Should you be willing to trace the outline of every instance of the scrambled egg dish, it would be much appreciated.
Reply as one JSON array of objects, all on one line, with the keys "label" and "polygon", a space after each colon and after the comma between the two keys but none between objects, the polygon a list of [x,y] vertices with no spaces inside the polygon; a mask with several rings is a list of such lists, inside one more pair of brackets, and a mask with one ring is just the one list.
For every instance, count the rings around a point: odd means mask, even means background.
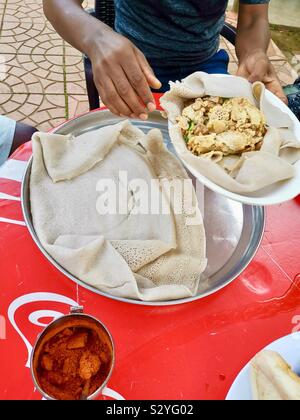
[{"label": "scrambled egg dish", "polygon": [[177,118],[177,123],[181,129],[189,150],[198,156],[211,157],[222,159],[224,156],[240,154],[247,151],[259,150],[266,131],[266,122],[264,116],[260,110],[250,103],[248,99],[241,97],[226,99],[219,97],[206,96],[202,98],[198,98],[189,105],[183,109],[181,116]]}]

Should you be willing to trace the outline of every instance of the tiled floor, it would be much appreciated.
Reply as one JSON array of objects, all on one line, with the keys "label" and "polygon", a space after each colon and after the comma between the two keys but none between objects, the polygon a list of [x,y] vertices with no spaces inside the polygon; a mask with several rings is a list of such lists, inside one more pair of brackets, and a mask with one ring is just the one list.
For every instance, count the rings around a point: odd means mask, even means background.
[{"label": "tiled floor", "polygon": [[[41,130],[46,130],[78,114],[84,113],[88,109],[81,53],[65,43],[46,20],[43,14],[42,5],[42,0],[0,0],[0,113],[20,121],[26,122],[36,126]],[[285,57],[277,47],[273,44],[269,50],[269,54],[277,70],[283,85],[292,82],[296,76]],[[234,49],[223,39],[221,45],[229,51],[231,61],[229,70],[234,73],[238,67]],[[93,0],[86,0],[84,5],[89,7],[93,4]],[[229,19],[234,19],[234,15],[229,15]],[[1,63],[5,62],[5,67]]]},{"label": "tiled floor", "polygon": [[0,0],[0,55],[5,62],[5,76],[0,78],[0,113],[4,114],[19,121],[23,121],[36,126],[42,130],[46,130],[77,114],[83,113],[88,110],[88,104],[86,94],[81,53],[65,43],[46,20],[43,14],[42,5],[42,0]]}]

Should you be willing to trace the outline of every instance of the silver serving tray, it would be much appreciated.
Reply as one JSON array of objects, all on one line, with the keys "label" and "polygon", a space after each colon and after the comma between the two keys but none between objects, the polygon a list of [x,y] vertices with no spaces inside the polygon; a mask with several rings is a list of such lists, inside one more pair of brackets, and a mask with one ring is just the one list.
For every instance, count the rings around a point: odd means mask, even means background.
[{"label": "silver serving tray", "polygon": [[[26,169],[22,185],[22,208],[26,224],[33,239],[46,258],[62,273],[70,279],[85,288],[105,297],[133,304],[159,306],[181,304],[197,300],[219,291],[238,277],[248,265],[254,257],[260,244],[264,232],[265,220],[265,213],[262,207],[242,205],[204,188],[204,206],[201,210],[203,214],[207,240],[207,249],[208,267],[202,277],[199,288],[198,293],[193,297],[169,301],[155,302],[146,302],[132,299],[120,298],[102,292],[76,278],[56,262],[43,248],[34,230],[30,209],[30,193],[29,184],[32,162],[31,158]],[[121,119],[106,111],[95,111],[71,120],[54,130],[58,134],[67,134],[72,133],[76,136],[96,129],[106,125],[118,123]],[[147,122],[134,120],[133,123],[146,132],[150,129],[157,128],[162,131],[165,143],[170,151],[175,154],[174,150],[169,137],[167,124],[158,111],[152,114]],[[193,176],[189,174],[194,183],[197,183]]]}]

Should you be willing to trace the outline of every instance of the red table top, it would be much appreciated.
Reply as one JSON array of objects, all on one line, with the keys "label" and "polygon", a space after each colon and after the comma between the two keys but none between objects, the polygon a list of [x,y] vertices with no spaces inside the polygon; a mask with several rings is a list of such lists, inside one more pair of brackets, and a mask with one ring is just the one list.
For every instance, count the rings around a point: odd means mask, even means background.
[{"label": "red table top", "polygon": [[267,223],[263,242],[254,260],[238,279],[216,294],[195,302],[171,307],[148,307],[118,302],[95,294],[75,284],[55,269],[40,252],[31,238],[23,220],[20,200],[21,178],[31,153],[31,145],[27,143],[18,150],[0,170],[0,395],[0,399],[42,399],[33,384],[28,366],[28,359],[32,346],[43,327],[60,314],[68,314],[70,305],[83,305],[86,313],[93,315],[105,323],[113,335],[116,346],[116,366],[105,393],[108,398],[123,399],[224,399],[234,379],[243,366],[261,349],[274,340],[299,329],[300,298],[300,197],[287,203],[267,209]]}]

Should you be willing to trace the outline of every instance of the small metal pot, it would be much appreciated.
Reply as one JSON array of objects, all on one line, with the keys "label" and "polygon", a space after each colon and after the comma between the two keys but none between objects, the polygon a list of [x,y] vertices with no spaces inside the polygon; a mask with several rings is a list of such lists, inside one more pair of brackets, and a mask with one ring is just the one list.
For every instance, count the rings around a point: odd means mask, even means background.
[{"label": "small metal pot", "polygon": [[84,321],[89,323],[87,325],[94,325],[101,336],[101,338],[109,347],[111,351],[111,366],[106,378],[99,388],[85,399],[92,400],[99,396],[111,377],[115,362],[115,354],[114,343],[111,334],[102,322],[91,316],[83,313],[83,307],[77,307],[71,307],[69,315],[63,316],[57,319],[48,325],[43,332],[39,335],[31,354],[30,367],[33,380],[37,389],[46,400],[55,400],[55,398],[47,394],[42,388],[39,382],[37,371],[40,353],[45,343],[51,338],[67,327],[71,320],[74,326],[74,321],[78,320],[78,326],[81,326]]}]

